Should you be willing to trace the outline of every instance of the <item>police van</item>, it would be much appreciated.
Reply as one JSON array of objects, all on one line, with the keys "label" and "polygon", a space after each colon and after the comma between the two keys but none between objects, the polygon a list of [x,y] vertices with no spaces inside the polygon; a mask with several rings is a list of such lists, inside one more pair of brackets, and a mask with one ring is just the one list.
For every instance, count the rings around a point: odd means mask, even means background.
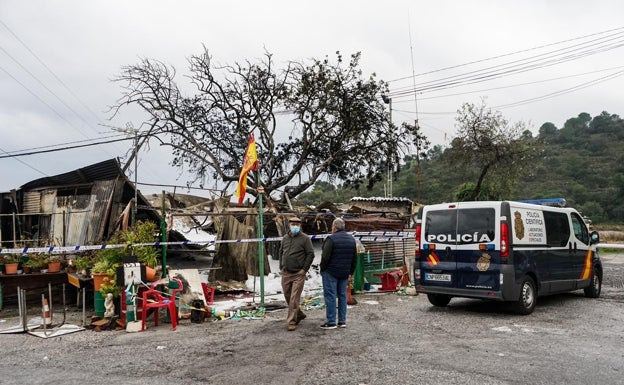
[{"label": "police van", "polygon": [[416,290],[427,295],[429,302],[435,306],[447,306],[452,297],[475,298],[510,302],[519,314],[531,314],[535,308],[538,296],[583,289],[586,297],[595,298],[600,296],[602,280],[602,265],[595,246],[599,241],[598,232],[591,232],[580,214],[572,208],[556,207],[549,200],[542,202],[492,201],[447,203],[423,206],[418,212],[416,224],[416,240],[417,246],[414,270]]}]

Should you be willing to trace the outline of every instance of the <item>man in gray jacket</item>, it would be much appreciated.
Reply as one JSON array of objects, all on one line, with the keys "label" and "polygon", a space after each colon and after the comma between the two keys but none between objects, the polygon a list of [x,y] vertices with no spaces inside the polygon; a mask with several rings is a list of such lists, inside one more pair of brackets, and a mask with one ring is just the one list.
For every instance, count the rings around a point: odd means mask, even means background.
[{"label": "man in gray jacket", "polygon": [[288,330],[292,331],[296,330],[296,325],[306,317],[300,308],[301,294],[303,290],[307,273],[314,259],[314,253],[311,240],[309,236],[301,231],[301,221],[298,217],[289,218],[289,232],[282,239],[279,252],[280,258],[280,268],[282,279],[282,289],[289,309],[287,318]]}]

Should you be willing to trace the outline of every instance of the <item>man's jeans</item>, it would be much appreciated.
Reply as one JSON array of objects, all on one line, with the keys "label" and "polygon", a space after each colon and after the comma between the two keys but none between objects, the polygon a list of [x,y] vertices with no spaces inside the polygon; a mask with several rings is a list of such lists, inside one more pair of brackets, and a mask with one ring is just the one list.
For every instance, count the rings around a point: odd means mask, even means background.
[{"label": "man's jeans", "polygon": [[347,306],[347,292],[348,278],[342,279],[338,279],[327,272],[321,272],[323,287],[325,306],[326,304],[326,322],[329,324],[336,324],[336,296],[338,299],[338,322],[346,324]]}]

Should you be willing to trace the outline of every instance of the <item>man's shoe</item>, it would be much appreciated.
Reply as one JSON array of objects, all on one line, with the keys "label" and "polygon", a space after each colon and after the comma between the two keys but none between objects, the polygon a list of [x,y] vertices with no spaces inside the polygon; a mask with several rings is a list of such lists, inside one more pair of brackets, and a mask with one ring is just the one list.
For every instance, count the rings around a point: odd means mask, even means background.
[{"label": "man's shoe", "polygon": [[298,315],[298,320],[297,318],[296,324],[298,324],[304,319],[307,317],[306,314],[302,313]]},{"label": "man's shoe", "polygon": [[289,324],[287,329],[289,330],[287,331],[292,331],[296,330],[296,325],[294,324]]},{"label": "man's shoe", "polygon": [[347,327],[346,323],[340,323],[340,322],[337,324],[338,328],[345,328]]},{"label": "man's shoe", "polygon": [[319,326],[323,329],[335,329],[337,328],[336,324],[332,324],[326,323]]}]

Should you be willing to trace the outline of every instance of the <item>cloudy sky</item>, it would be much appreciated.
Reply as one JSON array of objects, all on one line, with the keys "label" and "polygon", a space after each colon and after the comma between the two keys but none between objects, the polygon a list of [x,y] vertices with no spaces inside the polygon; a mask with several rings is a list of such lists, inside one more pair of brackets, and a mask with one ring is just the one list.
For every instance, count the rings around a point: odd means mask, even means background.
[{"label": "cloudy sky", "polygon": [[[484,97],[488,106],[500,111],[510,122],[525,121],[535,134],[545,121],[562,127],[566,120],[584,111],[595,117],[603,111],[624,116],[624,81],[624,3],[617,0],[580,0],[468,1],[432,0],[384,1],[294,1],[242,0],[238,2],[137,0],[57,0],[0,0],[0,191],[8,191],[36,178],[67,172],[102,160],[126,156],[133,143],[129,141],[19,157],[9,155],[58,147],[76,146],[118,135],[111,127],[141,126],[144,116],[137,111],[124,111],[113,119],[107,110],[121,95],[120,85],[111,81],[124,65],[136,64],[141,58],[157,59],[176,68],[180,85],[184,85],[188,56],[201,53],[204,44],[217,62],[225,64],[260,58],[266,50],[273,53],[277,63],[331,56],[337,51],[347,54],[362,51],[361,65],[366,76],[374,71],[379,78],[390,82],[393,120],[397,124],[418,119],[425,134],[435,144],[446,145],[455,132],[454,116],[463,102],[479,103]],[[169,154],[154,143],[148,151],[141,150],[137,175],[140,183],[184,185],[188,178],[169,166]],[[171,188],[141,186],[143,192],[158,192]]]}]

